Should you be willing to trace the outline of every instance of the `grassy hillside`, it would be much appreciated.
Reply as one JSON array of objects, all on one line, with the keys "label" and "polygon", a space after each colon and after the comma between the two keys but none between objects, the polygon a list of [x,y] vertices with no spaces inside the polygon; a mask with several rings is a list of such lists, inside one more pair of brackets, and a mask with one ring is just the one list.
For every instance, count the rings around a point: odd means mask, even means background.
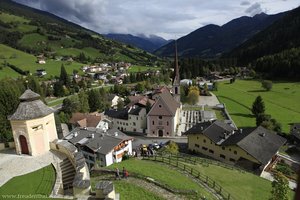
[{"label": "grassy hillside", "polygon": [[229,85],[229,82],[220,82],[217,92],[214,92],[217,96],[221,103],[225,103],[228,110],[231,116],[238,127],[255,126],[255,117],[252,115],[251,110],[252,104],[257,96],[261,95],[265,103],[266,111],[267,114],[271,114],[277,121],[281,123],[282,129],[285,133],[289,133],[289,123],[299,122],[300,116],[300,104],[298,103],[300,98],[300,83],[298,82],[293,83],[289,82],[281,82],[273,83],[273,87],[271,91],[267,92],[261,88],[261,83],[257,81],[243,80],[238,80],[234,83]]},{"label": "grassy hillside", "polygon": [[7,66],[6,67],[5,62],[12,64],[16,66],[17,66],[23,70],[28,70],[32,73],[35,73],[36,70],[41,68],[46,70],[48,74],[47,73],[46,78],[50,78],[52,76],[59,76],[60,72],[60,67],[63,63],[64,64],[67,71],[67,72],[71,74],[74,69],[75,69],[79,70],[80,68],[83,64],[81,63],[75,62],[57,61],[53,59],[46,60],[46,64],[40,64],[36,63],[36,57],[32,55],[13,48],[7,46],[2,44],[0,44],[0,78],[9,77],[17,77],[21,75],[19,74]]},{"label": "grassy hillside", "polygon": [[[118,62],[122,61],[144,66],[155,66],[158,62],[162,62],[157,57],[142,50],[104,38],[103,36],[94,32],[67,21],[51,14],[18,4],[9,0],[0,1],[0,29],[1,33],[0,38],[0,47],[1,57],[0,63],[3,63],[4,58],[8,62],[15,65],[23,70],[29,70],[33,74],[36,68],[45,68],[50,75],[56,76],[62,62],[54,61],[71,58],[74,60],[67,69],[69,72],[78,67],[84,64],[104,62]],[[45,55],[47,64],[42,66],[35,64],[36,56],[41,54]],[[17,55],[19,59],[12,59],[8,60],[7,56],[16,50],[11,49],[7,52],[8,46],[18,50]],[[5,70],[12,74],[9,70],[2,68]],[[3,77],[2,72],[0,77]],[[25,57],[25,52],[27,53]]]}]

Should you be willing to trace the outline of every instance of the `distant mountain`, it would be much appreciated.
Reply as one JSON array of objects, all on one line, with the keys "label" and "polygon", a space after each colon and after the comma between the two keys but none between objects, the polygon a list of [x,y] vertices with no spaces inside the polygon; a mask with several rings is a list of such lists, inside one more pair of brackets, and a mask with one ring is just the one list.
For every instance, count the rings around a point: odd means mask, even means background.
[{"label": "distant mountain", "polygon": [[150,52],[152,52],[162,46],[168,43],[168,41],[161,37],[155,35],[151,35],[148,37],[142,34],[136,36],[129,34],[115,34],[111,33],[109,34],[104,34],[104,36],[110,39],[128,44],[144,50]]},{"label": "distant mountain", "polygon": [[300,81],[300,7],[290,11],[283,17],[264,30],[259,33],[238,47],[233,50],[228,54],[223,56],[226,58],[236,58],[239,65],[246,65],[251,64],[257,72],[261,72],[271,78],[295,78]]},{"label": "distant mountain", "polygon": [[[274,15],[269,15],[262,13],[253,17],[249,17],[245,16],[235,19],[221,26],[210,24],[196,30],[185,36],[180,38],[177,42],[178,50],[178,54],[183,57],[190,57],[199,56],[203,58],[210,58],[219,56],[226,52],[228,52],[244,42],[260,31],[264,29],[280,18],[285,15],[285,13],[281,13]],[[159,56],[173,56],[174,46],[170,43],[156,50],[154,53]]]}]

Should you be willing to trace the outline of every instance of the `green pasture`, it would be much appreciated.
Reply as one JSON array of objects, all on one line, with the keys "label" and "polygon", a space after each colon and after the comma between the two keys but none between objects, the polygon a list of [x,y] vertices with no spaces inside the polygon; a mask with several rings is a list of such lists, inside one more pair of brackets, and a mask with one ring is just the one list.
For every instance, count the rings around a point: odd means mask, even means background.
[{"label": "green pasture", "polygon": [[[46,60],[46,64],[40,64],[36,63],[37,60],[35,56],[25,53],[2,44],[0,44],[0,63],[3,63],[5,61],[18,67],[23,70],[28,70],[33,74],[35,73],[37,69],[45,69],[47,73],[46,78],[48,78],[52,76],[59,76],[61,66],[63,63],[68,73],[70,74],[72,73],[74,69],[80,70],[80,68],[83,64],[75,62],[71,62],[50,60]],[[15,77],[18,76],[16,72],[12,70],[5,69],[8,74],[2,74],[3,70],[0,70],[0,78],[2,78],[6,76],[11,76]]]},{"label": "green pasture", "polygon": [[3,22],[7,23],[14,22],[24,23],[25,21],[25,23],[31,21],[26,19],[25,18],[14,15],[13,15],[3,12],[0,13],[0,18]]},{"label": "green pasture", "polygon": [[150,70],[150,71],[159,70],[158,68],[151,67],[147,66],[133,65],[129,67],[128,71],[129,73],[144,72]]},{"label": "green pasture", "polygon": [[265,103],[266,113],[272,115],[272,117],[282,124],[282,128],[283,132],[288,133],[289,131],[289,123],[299,122],[300,118],[300,82],[277,82],[273,83],[273,87],[271,91],[266,91],[262,89],[260,81],[250,80],[236,80],[234,84],[229,84],[229,81],[220,82],[218,89],[215,93],[220,101],[225,104],[229,113],[236,124],[239,127],[255,126],[255,117],[252,115],[251,110],[252,105],[255,99],[258,95],[261,95]]}]

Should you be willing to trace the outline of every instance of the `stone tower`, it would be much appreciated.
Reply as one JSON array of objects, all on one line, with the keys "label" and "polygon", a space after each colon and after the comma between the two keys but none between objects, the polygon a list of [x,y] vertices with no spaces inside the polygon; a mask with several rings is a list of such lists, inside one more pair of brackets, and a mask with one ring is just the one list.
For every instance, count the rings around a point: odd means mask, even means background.
[{"label": "stone tower", "polygon": [[173,85],[172,90],[172,91],[173,97],[174,97],[176,101],[180,103],[180,81],[179,68],[178,64],[177,49],[177,42],[175,39],[175,50],[174,67],[174,73],[172,87]]},{"label": "stone tower", "polygon": [[53,110],[45,105],[40,99],[40,95],[28,89],[20,96],[20,103],[17,109],[13,115],[8,118],[11,124],[14,140],[17,154],[26,154],[34,156],[44,154],[50,150],[50,142],[57,139],[57,135],[55,121],[54,117]]}]

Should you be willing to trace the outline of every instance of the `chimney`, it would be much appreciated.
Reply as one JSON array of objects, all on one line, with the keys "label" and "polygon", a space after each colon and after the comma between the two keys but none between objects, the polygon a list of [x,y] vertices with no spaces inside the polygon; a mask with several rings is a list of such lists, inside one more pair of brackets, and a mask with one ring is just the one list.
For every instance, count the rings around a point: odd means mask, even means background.
[{"label": "chimney", "polygon": [[240,129],[239,132],[242,133],[243,131],[243,129]]},{"label": "chimney", "polygon": [[203,130],[203,126],[201,126],[201,130]]},{"label": "chimney", "polygon": [[92,140],[94,137],[94,133],[92,133],[91,136]]},{"label": "chimney", "polygon": [[73,135],[75,137],[77,137],[78,133],[76,132],[74,132]]}]

